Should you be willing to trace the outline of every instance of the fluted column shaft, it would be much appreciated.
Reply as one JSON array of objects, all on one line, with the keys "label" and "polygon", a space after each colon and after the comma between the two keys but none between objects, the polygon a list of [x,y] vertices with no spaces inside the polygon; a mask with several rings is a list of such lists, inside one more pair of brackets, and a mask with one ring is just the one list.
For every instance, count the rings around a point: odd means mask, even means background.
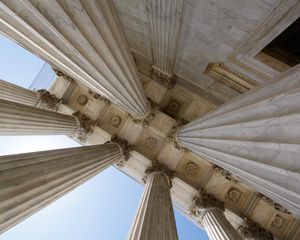
[{"label": "fluted column shaft", "polygon": [[300,217],[300,164],[299,160],[300,144],[300,73],[296,73],[277,82],[248,93],[244,96],[227,104],[215,111],[183,127],[178,134],[178,139],[183,145],[196,153],[205,157],[215,164],[220,166],[229,171],[262,193],[285,207],[297,216]]},{"label": "fluted column shaft", "polygon": [[216,208],[210,208],[204,210],[202,218],[202,223],[208,235],[210,240],[242,240],[241,236],[238,233],[229,222],[226,218],[221,210]]},{"label": "fluted column shaft", "polygon": [[133,240],[174,240],[178,239],[177,234],[176,227],[172,205],[170,193],[170,183],[168,177],[164,173],[160,172],[153,172],[147,177],[145,189],[142,198],[135,220],[128,239]]},{"label": "fluted column shaft", "polygon": [[70,191],[117,161],[121,159],[121,152],[118,144],[106,144],[86,147],[71,148],[13,155],[3,156],[0,157],[0,233],[6,230]]},{"label": "fluted column shaft", "polygon": [[79,126],[78,122],[75,117],[54,112],[34,107],[8,101],[0,99],[0,135],[41,135],[45,134],[54,135],[71,135],[77,130]]},{"label": "fluted column shaft", "polygon": [[95,0],[83,1],[78,0],[42,1],[30,0],[20,1],[2,0],[0,3],[0,32],[14,40],[52,65],[55,69],[59,69],[74,79],[86,85],[92,90],[102,95],[120,106],[125,110],[137,117],[144,117],[150,109],[138,75],[136,67],[112,1],[99,1]]},{"label": "fluted column shaft", "polygon": [[181,29],[183,16],[184,0],[163,0],[159,1],[155,0],[147,0],[147,6],[149,22],[151,39],[153,62],[153,66],[154,70],[162,74],[166,77],[171,77],[174,73],[174,68],[178,43]]},{"label": "fluted column shaft", "polygon": [[26,105],[32,106],[36,106],[38,102],[38,98],[37,93],[31,90],[24,88],[21,87],[2,80],[0,80],[0,99],[6,100],[8,101],[20,103]]}]

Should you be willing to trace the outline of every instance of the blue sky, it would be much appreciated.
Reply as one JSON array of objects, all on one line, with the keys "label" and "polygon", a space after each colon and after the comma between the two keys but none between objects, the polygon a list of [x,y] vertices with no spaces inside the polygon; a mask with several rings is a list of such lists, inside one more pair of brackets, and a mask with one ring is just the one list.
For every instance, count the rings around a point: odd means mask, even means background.
[{"label": "blue sky", "polygon": [[[4,233],[0,236],[0,240],[97,240],[121,240],[126,239],[134,218],[144,188],[129,177],[112,167],[110,167],[73,191],[58,200]],[[11,41],[0,35],[0,78],[18,85],[28,88],[35,77],[43,65],[44,62]],[[4,155],[27,152],[78,146],[78,143],[65,136],[11,136],[7,137],[0,137],[0,155]],[[206,233],[191,223],[176,211],[175,212],[178,233],[180,240],[204,240],[208,239]]]}]

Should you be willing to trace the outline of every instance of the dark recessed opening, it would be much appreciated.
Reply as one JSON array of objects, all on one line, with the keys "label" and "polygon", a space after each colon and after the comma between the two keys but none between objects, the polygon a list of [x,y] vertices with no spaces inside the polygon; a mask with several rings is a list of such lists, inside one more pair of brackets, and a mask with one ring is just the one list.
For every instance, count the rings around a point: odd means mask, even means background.
[{"label": "dark recessed opening", "polygon": [[294,22],[271,42],[262,50],[262,52],[288,65],[292,67],[300,63],[300,18],[299,18]]}]

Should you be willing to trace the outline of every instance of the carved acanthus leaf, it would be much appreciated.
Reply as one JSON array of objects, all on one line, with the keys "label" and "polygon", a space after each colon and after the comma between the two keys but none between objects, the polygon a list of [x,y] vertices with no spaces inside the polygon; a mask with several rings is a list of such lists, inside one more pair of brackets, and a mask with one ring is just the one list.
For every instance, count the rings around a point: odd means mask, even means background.
[{"label": "carved acanthus leaf", "polygon": [[169,76],[169,75],[162,72],[156,69],[157,68],[152,68],[151,73],[152,79],[168,89],[172,89],[175,86],[176,82],[176,75]]},{"label": "carved acanthus leaf", "polygon": [[160,172],[164,174],[169,180],[170,186],[172,185],[171,179],[175,177],[175,172],[171,170],[164,164],[158,162],[157,160],[153,160],[152,162],[152,166],[147,168],[145,171],[145,175],[146,174],[143,180],[146,182],[148,176],[152,173],[156,172]]},{"label": "carved acanthus leaf", "polygon": [[63,102],[62,101],[62,100],[58,98],[53,94],[52,94],[48,91],[44,89],[39,89],[41,90],[37,90],[38,100],[41,104],[44,104],[51,109],[58,110],[58,105]]},{"label": "carved acanthus leaf", "polygon": [[89,90],[89,94],[94,98],[105,103],[105,104],[109,104],[108,105],[112,103],[106,98],[97,93],[93,92],[94,91]]},{"label": "carved acanthus leaf", "polygon": [[73,79],[59,70],[55,69],[52,70],[56,73],[56,74],[58,77],[62,77],[68,81],[70,82],[75,81]]},{"label": "carved acanthus leaf", "polygon": [[145,127],[149,127],[150,122],[155,116],[156,109],[158,108],[157,104],[152,101],[152,100],[148,98],[148,101],[150,105],[150,110],[147,115],[141,118],[137,118],[128,113],[129,117],[131,118],[134,123],[138,124],[142,124],[144,128]]},{"label": "carved acanthus leaf", "polygon": [[124,163],[130,158],[130,154],[133,150],[134,152],[135,147],[134,145],[130,145],[125,139],[119,138],[117,134],[112,134],[110,143],[111,142],[117,143],[121,149],[123,155],[123,159],[116,164],[119,167],[123,167]]},{"label": "carved acanthus leaf", "polygon": [[188,122],[183,119],[178,119],[176,125],[174,125],[171,129],[168,134],[167,139],[168,142],[173,144],[176,149],[181,150],[185,152],[186,152],[189,150],[181,145],[177,139],[177,134],[179,130],[179,128],[187,123]]},{"label": "carved acanthus leaf", "polygon": [[87,116],[78,111],[74,113],[73,114],[73,115],[76,119],[78,123],[77,136],[78,140],[82,142],[85,142],[87,135],[93,133],[94,129],[94,127],[98,125],[98,123]]},{"label": "carved acanthus leaf", "polygon": [[244,220],[243,224],[238,227],[237,230],[243,238],[247,239],[266,240],[273,240],[273,237],[271,233],[263,228],[257,223],[247,218],[244,218]]},{"label": "carved acanthus leaf", "polygon": [[279,204],[275,202],[271,199],[261,193],[257,193],[257,196],[262,200],[268,204],[274,207],[274,209],[280,212],[287,214],[291,214],[291,212],[290,212],[285,208],[283,207]]},{"label": "carved acanthus leaf", "polygon": [[229,181],[230,181],[235,184],[239,182],[231,173],[219,166],[215,165],[212,166],[212,167],[214,171],[222,176]]}]

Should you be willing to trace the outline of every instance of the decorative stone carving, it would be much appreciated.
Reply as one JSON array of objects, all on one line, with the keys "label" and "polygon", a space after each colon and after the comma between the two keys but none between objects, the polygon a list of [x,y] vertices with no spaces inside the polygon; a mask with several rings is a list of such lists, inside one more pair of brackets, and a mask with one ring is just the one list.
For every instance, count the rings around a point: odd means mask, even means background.
[{"label": "decorative stone carving", "polygon": [[181,145],[177,139],[177,133],[182,125],[186,124],[188,122],[183,119],[178,119],[176,125],[173,126],[170,131],[167,137],[167,140],[168,142],[173,144],[176,149],[181,150],[185,152],[186,152],[189,150]]},{"label": "decorative stone carving", "polygon": [[230,181],[235,184],[238,183],[238,180],[234,177],[233,176],[231,173],[219,166],[215,165],[212,166],[212,167],[215,172],[222,176],[229,181]]},{"label": "decorative stone carving", "polygon": [[209,63],[204,73],[212,77],[230,87],[241,93],[251,89],[257,85],[256,81],[253,80],[238,72],[222,63]]},{"label": "decorative stone carving", "polygon": [[123,167],[125,162],[130,158],[130,153],[135,150],[135,146],[134,145],[130,145],[125,139],[119,138],[117,134],[112,134],[110,143],[111,142],[117,143],[121,149],[123,156],[123,158],[117,163],[115,164],[119,167]]},{"label": "decorative stone carving", "polygon": [[257,195],[259,198],[260,199],[272,206],[278,211],[279,211],[286,214],[291,214],[291,212],[290,212],[285,208],[283,207],[279,204],[275,202],[271,199],[261,193],[257,193]]},{"label": "decorative stone carving", "polygon": [[200,209],[216,208],[222,211],[224,211],[225,210],[224,205],[224,203],[219,200],[212,194],[207,193],[204,189],[200,188],[199,191],[199,196],[195,197],[193,200],[194,206],[195,204],[195,208]]},{"label": "decorative stone carving", "polygon": [[117,115],[113,115],[110,120],[111,125],[115,127],[119,127],[119,125],[120,125],[122,121],[121,117]]},{"label": "decorative stone carving", "polygon": [[152,68],[151,75],[152,79],[168,89],[173,89],[176,83],[176,75],[174,75],[170,76],[159,71],[154,68]]},{"label": "decorative stone carving", "polygon": [[144,128],[145,127],[149,127],[150,122],[155,116],[155,112],[157,108],[157,104],[152,101],[152,100],[148,98],[148,102],[149,102],[151,107],[150,110],[144,117],[140,118],[139,118],[132,116],[134,115],[128,114],[130,118],[131,118],[134,123],[138,124],[142,124]]},{"label": "decorative stone carving", "polygon": [[53,68],[54,73],[55,72],[58,77],[62,77],[66,80],[70,82],[71,82],[75,81],[70,77],[59,70]]},{"label": "decorative stone carving", "polygon": [[77,99],[77,101],[76,99],[77,103],[83,106],[88,102],[88,97],[82,94],[80,94]]},{"label": "decorative stone carving", "polygon": [[247,218],[244,218],[244,220],[243,224],[239,226],[237,230],[243,238],[247,239],[264,240],[273,240],[273,237],[271,233],[263,228],[258,224]]},{"label": "decorative stone carving", "polygon": [[227,197],[232,201],[236,203],[238,202],[242,193],[238,189],[234,188],[230,188],[228,192],[227,193]]},{"label": "decorative stone carving", "polygon": [[85,142],[87,135],[93,133],[94,127],[98,125],[98,123],[87,116],[78,111],[74,113],[73,114],[73,115],[76,119],[78,123],[78,128],[76,134],[77,139],[81,142]]},{"label": "decorative stone carving", "polygon": [[63,102],[62,101],[62,100],[58,98],[53,94],[52,94],[48,91],[44,89],[37,90],[38,100],[41,104],[44,104],[51,109],[58,110],[58,105]]},{"label": "decorative stone carving", "polygon": [[147,138],[145,141],[145,145],[150,148],[152,149],[156,148],[157,144],[157,140],[155,138],[151,137]]},{"label": "decorative stone carving", "polygon": [[147,178],[151,173],[156,172],[161,172],[169,179],[170,185],[171,187],[171,179],[175,177],[175,172],[171,170],[164,164],[159,163],[157,160],[153,160],[152,162],[152,166],[147,168],[145,171],[146,176],[143,179],[145,183],[147,179]]},{"label": "decorative stone carving", "polygon": [[90,90],[89,89],[89,94],[94,98],[105,103],[105,104],[109,104],[108,105],[112,103],[107,99],[99,94],[94,92]]},{"label": "decorative stone carving", "polygon": [[271,223],[271,226],[276,228],[279,229],[281,228],[284,223],[284,218],[281,216],[277,214],[276,214],[274,218]]},{"label": "decorative stone carving", "polygon": [[197,164],[193,162],[189,161],[191,162],[188,162],[185,166],[186,171],[190,174],[192,175],[196,174],[199,168]]}]

